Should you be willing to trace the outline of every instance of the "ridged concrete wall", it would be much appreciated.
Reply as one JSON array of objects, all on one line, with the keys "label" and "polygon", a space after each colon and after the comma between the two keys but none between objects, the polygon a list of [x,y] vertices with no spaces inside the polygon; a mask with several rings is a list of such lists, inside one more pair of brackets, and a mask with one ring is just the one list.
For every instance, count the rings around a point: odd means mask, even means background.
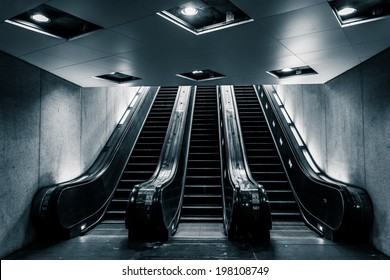
[{"label": "ridged concrete wall", "polygon": [[138,88],[121,87],[109,88],[82,88],[1,52],[0,53],[0,203],[0,257],[5,256],[31,242],[36,237],[30,221],[30,211],[32,199],[39,188],[66,181],[81,175],[94,161],[134,96]]},{"label": "ridged concrete wall", "polygon": [[387,50],[372,58],[323,85],[278,85],[276,88],[286,108],[319,167],[330,176],[346,183],[359,186],[367,190],[372,200],[374,209],[374,222],[371,232],[371,242],[378,249],[390,256],[390,183],[390,74],[389,70],[390,60],[390,49]]}]

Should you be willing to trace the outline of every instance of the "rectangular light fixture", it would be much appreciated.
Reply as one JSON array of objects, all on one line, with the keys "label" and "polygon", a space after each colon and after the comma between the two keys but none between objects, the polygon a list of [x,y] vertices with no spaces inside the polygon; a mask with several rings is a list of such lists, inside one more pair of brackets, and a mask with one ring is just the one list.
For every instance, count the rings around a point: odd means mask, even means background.
[{"label": "rectangular light fixture", "polygon": [[278,105],[278,106],[282,106],[283,105],[277,93],[274,93],[274,96],[276,101]]},{"label": "rectangular light fixture", "polygon": [[137,93],[137,96],[136,94],[131,102],[130,107],[129,105],[130,108],[134,107],[135,104],[138,99],[139,95]]},{"label": "rectangular light fixture", "polygon": [[130,112],[130,109],[127,109],[125,113],[119,122],[119,125],[123,125],[127,118]]},{"label": "rectangular light fixture", "polygon": [[199,35],[227,28],[239,25],[253,21],[249,16],[228,0],[215,0],[211,1],[201,0],[193,0],[183,4],[157,13],[157,14],[175,24],[196,35]]},{"label": "rectangular light fixture", "polygon": [[292,122],[292,121],[289,116],[286,110],[284,109],[286,108],[281,108],[282,113],[288,124],[291,124]]},{"label": "rectangular light fixture", "polygon": [[390,1],[387,0],[357,1],[333,0],[328,2],[334,14],[342,27],[359,24],[382,19],[390,15]]},{"label": "rectangular light fixture", "polygon": [[295,138],[299,146],[302,147],[304,146],[304,144],[298,132],[295,127],[296,126],[292,126],[290,127]]},{"label": "rectangular light fixture", "polygon": [[102,29],[102,27],[67,13],[45,4],[43,4],[20,14],[12,18],[6,20],[5,22],[39,33],[57,38],[69,40],[79,38],[97,30]]},{"label": "rectangular light fixture", "polygon": [[206,81],[220,79],[225,77],[225,75],[219,73],[209,69],[205,69],[207,70],[195,70],[191,72],[176,74],[176,76],[190,80],[194,81],[198,81],[198,82],[202,81]]},{"label": "rectangular light fixture", "polygon": [[117,72],[112,72],[112,73],[96,76],[93,78],[101,79],[113,82],[120,84],[127,83],[135,80],[139,80],[140,78],[128,75],[123,73]]},{"label": "rectangular light fixture", "polygon": [[306,149],[302,149],[302,151],[306,159],[306,160],[314,172],[318,174],[319,173],[321,173],[317,167],[308,151]]},{"label": "rectangular light fixture", "polygon": [[279,79],[283,79],[286,78],[299,76],[304,75],[309,75],[318,74],[317,72],[310,67],[308,66],[299,66],[297,67],[287,68],[269,71],[265,71],[269,74]]}]

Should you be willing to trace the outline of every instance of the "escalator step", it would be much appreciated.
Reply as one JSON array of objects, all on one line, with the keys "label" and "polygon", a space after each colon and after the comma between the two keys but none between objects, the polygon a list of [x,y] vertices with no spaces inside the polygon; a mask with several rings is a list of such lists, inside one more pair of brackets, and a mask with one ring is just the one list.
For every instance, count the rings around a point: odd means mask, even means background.
[{"label": "escalator step", "polygon": [[180,221],[189,222],[222,222],[222,194],[219,146],[217,104],[216,87],[198,87],[197,90],[194,110],[188,161],[187,166],[186,184]]}]

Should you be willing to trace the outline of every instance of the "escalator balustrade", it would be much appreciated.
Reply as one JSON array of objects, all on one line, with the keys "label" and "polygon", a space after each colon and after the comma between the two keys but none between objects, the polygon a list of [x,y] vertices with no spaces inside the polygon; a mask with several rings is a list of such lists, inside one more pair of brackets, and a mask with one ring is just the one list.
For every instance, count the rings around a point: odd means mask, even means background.
[{"label": "escalator balustrade", "polygon": [[263,185],[267,193],[269,199],[272,217],[273,221],[302,221],[298,206],[296,202],[281,161],[279,156],[270,131],[267,125],[266,120],[255,91],[252,86],[234,86],[236,100],[247,157],[248,162],[253,178],[258,182]]},{"label": "escalator balustrade", "polygon": [[133,151],[126,166],[114,195],[109,205],[102,223],[124,223],[128,199],[131,192],[135,185],[139,184],[149,179],[153,174],[157,166],[165,136],[171,115],[177,92],[178,87],[161,87],[157,95],[153,105],[140,134]]}]

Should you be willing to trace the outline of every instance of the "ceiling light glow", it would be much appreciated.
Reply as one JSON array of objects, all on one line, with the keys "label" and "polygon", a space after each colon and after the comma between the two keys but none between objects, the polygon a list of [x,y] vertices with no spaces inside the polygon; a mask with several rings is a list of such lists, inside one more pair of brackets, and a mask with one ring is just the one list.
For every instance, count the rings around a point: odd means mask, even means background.
[{"label": "ceiling light glow", "polygon": [[187,7],[183,9],[182,8],[181,12],[183,15],[190,16],[196,15],[198,13],[198,9],[197,9],[193,7]]},{"label": "ceiling light glow", "polygon": [[[254,21],[250,17],[231,2],[231,0],[214,0],[210,1],[202,0],[194,0],[178,6],[176,6],[156,13],[167,20],[196,35],[200,35],[243,24]],[[181,1],[173,1],[177,3]]]},{"label": "ceiling light glow", "polygon": [[294,70],[291,68],[285,68],[281,70],[283,71],[281,72],[290,72]]},{"label": "ceiling light glow", "polygon": [[191,72],[193,73],[191,74],[196,74],[194,75],[199,74],[203,74],[203,71],[201,70],[195,70]]},{"label": "ceiling light glow", "polygon": [[42,14],[34,14],[33,16],[32,14],[30,18],[35,21],[41,23],[46,23],[50,22],[50,19],[46,16]]},{"label": "ceiling light glow", "polygon": [[341,17],[342,16],[350,15],[356,12],[357,10],[354,8],[348,7],[346,7],[338,11],[338,13]]}]

